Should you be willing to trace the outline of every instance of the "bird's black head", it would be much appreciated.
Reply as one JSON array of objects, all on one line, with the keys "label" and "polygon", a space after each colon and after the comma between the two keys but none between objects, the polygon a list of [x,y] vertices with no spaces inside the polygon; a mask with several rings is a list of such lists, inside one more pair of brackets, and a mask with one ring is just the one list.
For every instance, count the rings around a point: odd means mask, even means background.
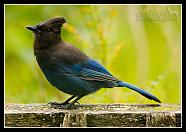
[{"label": "bird's black head", "polygon": [[62,17],[57,17],[59,18],[53,18],[46,21],[41,22],[35,26],[27,26],[26,28],[32,31],[37,34],[46,33],[52,32],[56,33],[60,33],[60,29],[64,22],[65,24],[66,20]]},{"label": "bird's black head", "polygon": [[62,25],[67,21],[62,17],[57,17],[59,18],[54,18],[41,22],[35,26],[27,26],[26,28],[30,30],[34,33],[35,38],[34,45],[35,47],[37,44],[37,48],[44,47],[54,44],[61,40],[61,36],[60,33]]}]

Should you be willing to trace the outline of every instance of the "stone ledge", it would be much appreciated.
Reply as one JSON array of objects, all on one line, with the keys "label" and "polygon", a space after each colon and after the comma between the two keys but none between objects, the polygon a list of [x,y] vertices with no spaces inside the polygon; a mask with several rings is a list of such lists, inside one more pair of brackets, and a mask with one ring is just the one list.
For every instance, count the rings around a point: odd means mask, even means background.
[{"label": "stone ledge", "polygon": [[180,106],[172,104],[113,104],[93,104],[79,105],[78,109],[67,110],[61,109],[53,109],[50,105],[46,104],[5,104],[5,127],[181,127],[181,111]]}]

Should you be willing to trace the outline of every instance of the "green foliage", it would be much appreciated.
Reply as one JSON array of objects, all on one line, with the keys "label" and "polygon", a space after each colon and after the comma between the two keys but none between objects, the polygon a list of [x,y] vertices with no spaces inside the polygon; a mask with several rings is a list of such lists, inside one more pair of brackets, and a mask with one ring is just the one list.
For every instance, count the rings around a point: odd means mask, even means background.
[{"label": "green foliage", "polygon": [[[180,104],[181,99],[181,40],[181,7],[176,5],[166,5],[162,6],[152,5],[79,5],[6,5],[5,8],[5,90],[5,103],[36,103],[56,101],[63,102],[69,95],[62,93],[50,85],[41,72],[35,60],[32,49],[33,43],[33,34],[25,28],[28,25],[34,25],[41,21],[54,17],[61,16],[65,17],[67,21],[62,30],[62,38],[66,41],[78,47],[88,55],[101,63],[114,75],[120,79],[136,85],[150,92],[160,98],[163,103],[175,103]],[[95,93],[85,97],[80,100],[80,103],[153,103],[137,93],[125,88],[115,88],[113,89],[102,89]],[[154,18],[152,20],[144,20],[148,17]],[[140,16],[143,20],[137,20]],[[162,20],[157,20],[160,18],[166,18]]]}]

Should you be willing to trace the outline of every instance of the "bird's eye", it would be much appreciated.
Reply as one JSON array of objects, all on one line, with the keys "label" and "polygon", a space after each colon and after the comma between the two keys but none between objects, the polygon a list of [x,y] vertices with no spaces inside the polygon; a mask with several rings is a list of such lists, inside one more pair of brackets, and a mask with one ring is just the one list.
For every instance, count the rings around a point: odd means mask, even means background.
[{"label": "bird's eye", "polygon": [[51,31],[51,29],[49,28],[47,28],[47,32]]}]

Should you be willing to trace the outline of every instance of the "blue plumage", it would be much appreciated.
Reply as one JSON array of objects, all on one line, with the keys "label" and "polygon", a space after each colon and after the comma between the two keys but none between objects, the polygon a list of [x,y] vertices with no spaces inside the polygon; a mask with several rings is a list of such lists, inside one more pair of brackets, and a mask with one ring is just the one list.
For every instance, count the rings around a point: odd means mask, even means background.
[{"label": "blue plumage", "polygon": [[61,25],[65,22],[65,18],[54,18],[47,21],[41,23],[33,27],[27,27],[29,30],[33,31],[35,35],[34,46],[34,52],[37,61],[39,65],[45,76],[50,83],[61,91],[73,95],[62,104],[68,104],[73,98],[78,97],[69,104],[74,104],[81,98],[91,93],[95,92],[101,88],[125,87],[129,88],[139,93],[147,98],[155,101],[160,102],[158,98],[151,94],[135,86],[120,80],[115,77],[99,63],[89,57],[82,52],[78,49],[71,45],[66,43],[61,39],[60,30]]},{"label": "blue plumage", "polygon": [[139,93],[147,98],[151,100],[157,101],[157,102],[161,103],[161,102],[158,98],[144,90],[133,85],[126,82],[125,82],[119,81],[121,82],[118,82],[119,87],[126,87]]}]

